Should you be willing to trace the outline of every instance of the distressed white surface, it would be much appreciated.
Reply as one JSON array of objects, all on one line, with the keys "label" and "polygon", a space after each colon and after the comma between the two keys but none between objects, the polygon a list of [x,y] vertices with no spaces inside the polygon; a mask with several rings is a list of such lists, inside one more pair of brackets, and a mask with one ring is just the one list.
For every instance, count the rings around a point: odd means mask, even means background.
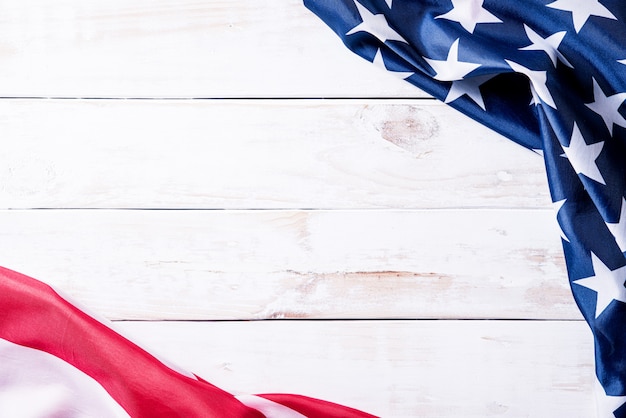
[{"label": "distressed white surface", "polygon": [[445,105],[432,101],[323,101],[319,100],[207,101],[148,101],[0,100],[0,131],[4,137],[0,162],[0,208],[236,208],[240,209],[273,208],[368,208],[551,207],[542,158],[492,132]]},{"label": "distressed white surface", "polygon": [[15,270],[50,281],[111,318],[160,319],[369,318],[490,318],[581,319],[569,290],[558,234],[551,211],[538,210],[270,211],[110,211],[57,210],[51,211],[0,211],[0,263]]},{"label": "distressed white surface", "polygon": [[[346,51],[340,41],[297,0],[266,3],[231,1],[118,0],[0,1],[0,133],[0,263],[53,284],[111,318],[158,320],[153,322],[118,323],[151,347],[215,384],[237,392],[292,392],[316,396],[392,417],[592,417],[592,340],[570,296],[541,158],[509,142]],[[307,318],[293,321],[206,321],[206,319]],[[155,98],[232,98],[228,100],[154,100]],[[134,96],[152,100],[107,100]],[[461,320],[424,321],[417,318]]]},{"label": "distressed white surface", "polygon": [[259,3],[242,0],[108,0],[61,0],[52,2],[44,0],[2,0],[0,6],[0,97],[295,97],[425,97],[423,93],[348,52],[336,35],[303,6],[301,0],[287,0]]},{"label": "distressed white surface", "polygon": [[576,321],[563,322],[557,321],[264,321],[260,322],[202,322],[198,323],[126,322],[117,324],[196,374],[232,391],[243,393],[262,393],[294,391],[350,405],[386,417],[559,417],[588,418],[593,416],[592,383],[593,372],[591,335],[584,323]]}]

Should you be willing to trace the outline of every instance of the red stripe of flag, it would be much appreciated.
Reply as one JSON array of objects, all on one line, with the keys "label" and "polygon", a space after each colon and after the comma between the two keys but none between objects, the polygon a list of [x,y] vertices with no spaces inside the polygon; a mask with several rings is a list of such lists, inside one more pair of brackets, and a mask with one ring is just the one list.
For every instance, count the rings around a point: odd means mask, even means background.
[{"label": "red stripe of flag", "polygon": [[69,363],[94,379],[134,418],[213,417],[239,417],[262,418],[263,414],[245,406],[230,394],[208,383],[185,376],[169,368],[147,352],[66,301],[47,285],[23,275],[0,267],[0,304],[2,311],[0,318],[0,337],[14,343],[47,352]]},{"label": "red stripe of flag", "polygon": [[[92,378],[101,385],[116,402],[133,418],[197,418],[201,417],[258,418],[266,417],[261,412],[245,405],[232,395],[201,379],[182,374],[172,369],[132,342],[70,303],[48,285],[16,272],[0,267],[0,304],[2,311],[0,318],[0,338],[13,343],[48,353],[64,361]],[[374,416],[353,409],[324,401],[297,395],[269,394],[260,396],[310,418],[371,418]],[[284,414],[279,412],[268,418],[278,418]]]}]

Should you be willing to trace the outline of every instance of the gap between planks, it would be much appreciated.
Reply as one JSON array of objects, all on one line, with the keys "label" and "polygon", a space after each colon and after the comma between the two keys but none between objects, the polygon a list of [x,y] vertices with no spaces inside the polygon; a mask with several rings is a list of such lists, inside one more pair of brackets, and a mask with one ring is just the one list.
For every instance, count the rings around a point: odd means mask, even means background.
[{"label": "gap between planks", "polygon": [[382,96],[362,97],[329,97],[319,96],[301,97],[281,96],[273,97],[269,96],[265,97],[251,97],[243,96],[239,97],[217,96],[206,96],[190,97],[182,96],[178,97],[174,96],[153,97],[149,96],[121,96],[117,97],[97,96],[16,96],[0,96],[0,101],[36,100],[83,101],[161,101],[165,102],[170,101],[177,102],[192,101],[210,101],[231,102],[235,103],[240,102],[280,102],[291,101],[295,102],[318,101],[329,101],[341,103],[344,102],[348,103],[352,102],[377,104],[378,102],[389,104],[424,104],[430,102],[441,104],[441,101],[433,97],[386,97]]}]

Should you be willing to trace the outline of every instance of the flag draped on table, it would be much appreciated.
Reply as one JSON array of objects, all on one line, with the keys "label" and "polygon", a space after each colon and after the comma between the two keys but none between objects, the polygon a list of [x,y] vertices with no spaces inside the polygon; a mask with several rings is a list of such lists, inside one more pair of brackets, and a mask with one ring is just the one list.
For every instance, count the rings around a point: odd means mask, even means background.
[{"label": "flag draped on table", "polygon": [[599,417],[626,417],[626,235],[626,1],[619,0],[304,0],[305,5],[329,25],[352,51],[371,62],[401,77],[487,126],[526,147],[543,153],[552,197],[557,214],[573,296],[594,335],[598,384],[603,388],[598,399]]},{"label": "flag draped on table", "polygon": [[296,395],[274,394],[234,396],[192,374],[172,368],[113,330],[107,322],[99,320],[81,310],[44,283],[4,268],[0,270],[0,416],[13,418],[32,417],[83,418],[89,417],[178,418],[308,418],[365,418],[373,416],[356,410],[319,400]]}]

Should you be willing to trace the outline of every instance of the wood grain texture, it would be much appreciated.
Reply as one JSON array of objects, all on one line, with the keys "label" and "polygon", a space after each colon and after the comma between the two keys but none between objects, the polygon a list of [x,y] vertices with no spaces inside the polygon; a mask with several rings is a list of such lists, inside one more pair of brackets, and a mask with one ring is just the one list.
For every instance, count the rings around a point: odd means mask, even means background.
[{"label": "wood grain texture", "polygon": [[27,211],[0,211],[0,264],[55,284],[106,316],[119,319],[196,319],[331,318],[503,318],[580,319],[568,286],[560,243],[552,211],[523,210],[321,211],[83,211]]},{"label": "wood grain texture", "polygon": [[208,208],[233,209],[315,208],[336,209],[358,208],[517,208],[550,208],[545,172],[541,157],[505,139],[446,106],[432,101],[288,101],[278,100],[242,101],[162,101],[0,100],[0,130],[3,135],[3,151],[0,157],[0,208]]},{"label": "wood grain texture", "polygon": [[[156,351],[223,388],[239,393],[290,392],[331,400],[388,417],[592,417],[593,340],[571,297],[541,158],[513,144],[345,50],[339,39],[297,0],[258,3],[240,0],[57,0],[0,1],[0,133],[0,209],[0,232],[0,264],[51,283],[106,317],[123,320],[118,326]],[[209,320],[288,318],[299,320],[205,322]]]},{"label": "wood grain texture", "polygon": [[243,0],[111,0],[63,0],[52,2],[43,0],[5,1],[0,2],[0,96],[7,97],[327,97],[425,97],[424,93],[346,51],[339,38],[297,0],[284,0],[259,4]]},{"label": "wood grain texture", "polygon": [[256,321],[258,322],[170,323],[122,322],[117,325],[124,331],[136,337],[179,365],[220,386],[236,393],[265,393],[278,392],[301,393],[353,406],[386,417],[484,418],[489,417],[557,417],[588,418],[594,415],[592,398],[593,352],[591,335],[584,322],[490,321]]}]

